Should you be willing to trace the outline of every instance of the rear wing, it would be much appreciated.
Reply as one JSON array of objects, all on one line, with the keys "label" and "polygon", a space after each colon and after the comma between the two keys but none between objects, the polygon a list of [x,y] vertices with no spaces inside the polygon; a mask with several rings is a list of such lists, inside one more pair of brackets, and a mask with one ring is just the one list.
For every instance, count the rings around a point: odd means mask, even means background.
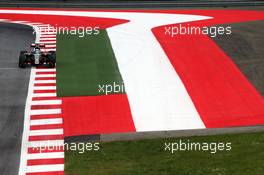
[{"label": "rear wing", "polygon": [[46,47],[44,46],[46,45],[37,43],[33,43],[32,42],[31,47],[36,47],[36,45],[39,45],[40,48]]}]

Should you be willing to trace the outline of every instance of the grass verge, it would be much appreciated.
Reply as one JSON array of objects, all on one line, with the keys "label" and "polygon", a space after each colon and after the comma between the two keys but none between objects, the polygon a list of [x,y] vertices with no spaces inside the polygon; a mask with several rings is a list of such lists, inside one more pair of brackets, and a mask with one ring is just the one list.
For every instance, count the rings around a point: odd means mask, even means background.
[{"label": "grass verge", "polygon": [[99,85],[111,85],[115,82],[117,84],[122,85],[123,81],[120,73],[118,67],[112,47],[108,36],[106,30],[101,30],[98,35],[85,35],[82,39],[77,35],[63,34],[57,35],[57,62],[56,66],[57,72],[57,92],[58,96],[74,96],[103,95],[99,91]]},{"label": "grass verge", "polygon": [[[262,175],[264,171],[264,132],[259,133],[238,134],[226,135],[190,137],[165,139],[160,139],[133,141],[116,142],[100,143],[100,151],[86,151],[85,153],[81,154],[75,151],[66,151],[65,168],[65,174],[68,175],[147,175],[202,175],[250,175]],[[225,143],[232,142],[232,149],[229,151],[219,151],[214,154],[210,153],[210,151],[178,151],[173,154],[165,150],[164,144],[171,142],[179,142],[180,140],[185,143],[189,142],[202,143],[217,143],[221,142]]]}]

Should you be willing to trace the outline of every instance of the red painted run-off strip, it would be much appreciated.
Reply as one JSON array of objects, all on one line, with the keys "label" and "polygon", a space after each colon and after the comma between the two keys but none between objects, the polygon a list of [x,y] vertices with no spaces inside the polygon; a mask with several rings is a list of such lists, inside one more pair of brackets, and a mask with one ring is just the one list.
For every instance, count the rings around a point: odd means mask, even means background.
[{"label": "red painted run-off strip", "polygon": [[164,34],[164,27],[160,27],[153,30],[154,33],[168,57],[175,70],[179,75],[184,84],[202,119],[207,128],[216,128],[220,127],[252,125],[264,124],[264,106],[263,99],[260,95],[243,75],[231,60],[212,40],[212,39],[204,35],[180,35],[173,38]]},{"label": "red painted run-off strip", "polygon": [[64,132],[65,136],[69,136],[87,134],[109,133],[116,132],[130,132],[135,131],[135,128],[131,114],[126,94],[117,94],[115,95],[92,96],[82,97],[67,97],[63,98],[62,109],[62,113],[64,121],[63,123],[64,127]]}]

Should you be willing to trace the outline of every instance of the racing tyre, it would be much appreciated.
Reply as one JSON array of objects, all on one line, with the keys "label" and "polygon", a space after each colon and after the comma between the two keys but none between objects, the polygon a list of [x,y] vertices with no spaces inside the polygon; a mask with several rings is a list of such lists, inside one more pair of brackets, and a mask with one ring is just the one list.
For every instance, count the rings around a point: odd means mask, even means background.
[{"label": "racing tyre", "polygon": [[50,68],[54,68],[56,63],[56,53],[54,51],[50,51],[48,57],[48,67]]},{"label": "racing tyre", "polygon": [[25,68],[26,66],[26,54],[25,56],[26,51],[22,51],[20,52],[19,61],[19,67],[21,68]]}]

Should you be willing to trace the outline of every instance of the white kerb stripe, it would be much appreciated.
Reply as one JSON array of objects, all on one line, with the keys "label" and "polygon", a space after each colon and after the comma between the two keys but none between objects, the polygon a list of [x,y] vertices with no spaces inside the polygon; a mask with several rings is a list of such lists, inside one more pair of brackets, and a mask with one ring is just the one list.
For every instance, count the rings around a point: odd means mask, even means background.
[{"label": "white kerb stripe", "polygon": [[41,38],[40,41],[45,40],[49,40],[54,41],[52,40],[56,41],[56,37],[52,38]]},{"label": "white kerb stripe", "polygon": [[56,90],[56,86],[35,86],[34,85],[33,90]]},{"label": "white kerb stripe", "polygon": [[53,114],[61,114],[61,109],[45,109],[43,110],[30,110],[30,115],[38,115]]},{"label": "white kerb stripe", "polygon": [[55,73],[56,69],[54,68],[50,68],[46,69],[37,69],[36,72],[49,72],[54,71]]},{"label": "white kerb stripe", "polygon": [[56,35],[52,34],[42,34],[41,33],[40,38],[46,38],[44,37],[52,38],[56,38]]},{"label": "white kerb stripe", "polygon": [[55,97],[58,95],[55,93],[35,93],[31,96],[34,97]]},{"label": "white kerb stripe", "polygon": [[52,48],[56,47],[56,44],[52,45],[53,44],[48,44],[44,46],[47,48]]},{"label": "white kerb stripe", "polygon": [[30,136],[34,136],[49,135],[62,135],[63,133],[63,129],[45,129],[43,130],[31,130],[29,133]]},{"label": "white kerb stripe", "polygon": [[45,31],[41,32],[41,35],[56,35],[56,32],[52,31]]},{"label": "white kerb stripe", "polygon": [[31,120],[30,123],[31,126],[37,125],[41,125],[56,124],[62,124],[62,118],[55,118],[53,119],[43,119],[35,120]]},{"label": "white kerb stripe", "polygon": [[47,78],[52,77],[56,77],[56,74],[41,74],[39,75],[35,75],[36,78],[40,78],[47,77]]},{"label": "white kerb stripe", "polygon": [[41,165],[27,166],[26,170],[27,168],[27,173],[31,173],[46,172],[60,171],[64,171],[64,164],[49,164],[47,165]]},{"label": "white kerb stripe", "polygon": [[49,147],[47,146],[55,147],[55,149],[59,147],[64,145],[64,140],[42,140],[40,141],[32,141],[28,142],[28,148],[37,149],[40,147]]},{"label": "white kerb stripe", "polygon": [[41,49],[41,51],[45,52],[52,51],[56,51],[56,48],[52,49]]},{"label": "white kerb stripe", "polygon": [[40,43],[43,44],[56,44],[56,41],[41,41],[40,39]]},{"label": "white kerb stripe", "polygon": [[62,104],[62,100],[34,100],[36,101],[32,101],[31,104],[32,105],[61,105]]},{"label": "white kerb stripe", "polygon": [[34,83],[42,84],[45,83],[56,83],[56,80],[35,80]]},{"label": "white kerb stripe", "polygon": [[28,154],[28,160],[37,159],[43,159],[58,158],[64,158],[64,152],[50,152],[48,153],[36,153]]}]

